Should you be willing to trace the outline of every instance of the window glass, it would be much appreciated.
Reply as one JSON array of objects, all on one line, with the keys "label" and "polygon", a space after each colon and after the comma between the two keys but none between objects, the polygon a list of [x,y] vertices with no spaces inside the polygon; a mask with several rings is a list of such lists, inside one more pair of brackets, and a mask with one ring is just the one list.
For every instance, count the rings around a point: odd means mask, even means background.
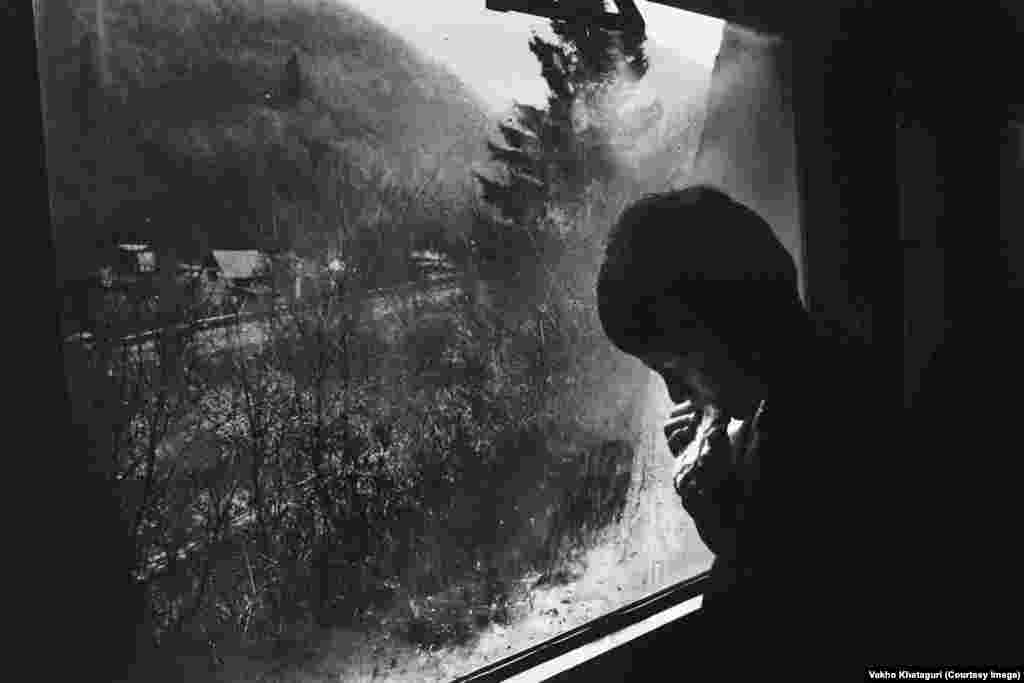
[{"label": "window glass", "polygon": [[69,380],[77,421],[90,425],[93,462],[105,472],[135,546],[133,573],[146,602],[142,662],[172,655],[180,666],[238,681],[286,669],[299,680],[448,680],[556,635],[706,569],[712,558],[670,486],[672,462],[661,428],[671,405],[662,379],[610,345],[597,321],[593,291],[602,240],[624,206],[642,195],[710,179],[763,213],[799,262],[800,240],[790,119],[776,61],[786,55],[776,40],[723,27],[723,22],[652,3],[638,3],[648,28],[645,42],[519,13],[488,11],[483,0],[412,3],[396,0],[43,0],[37,4],[45,125]]},{"label": "window glass", "polygon": [[800,198],[793,116],[789,81],[791,52],[789,43],[778,36],[761,34],[736,25],[725,27],[716,73],[707,104],[708,115],[701,140],[695,172],[696,176],[722,188],[735,198],[752,208],[767,220],[796,263],[800,278],[801,294],[806,298],[806,277],[800,216]]}]

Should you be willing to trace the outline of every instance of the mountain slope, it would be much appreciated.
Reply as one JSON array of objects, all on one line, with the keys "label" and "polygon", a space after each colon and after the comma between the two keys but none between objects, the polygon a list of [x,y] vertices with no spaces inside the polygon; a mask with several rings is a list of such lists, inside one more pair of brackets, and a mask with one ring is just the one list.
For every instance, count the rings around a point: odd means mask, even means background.
[{"label": "mountain slope", "polygon": [[371,165],[414,187],[439,173],[449,186],[470,182],[464,170],[483,157],[483,139],[488,122],[479,100],[454,75],[422,56],[400,38],[353,9],[339,4],[301,0],[168,0],[156,3],[139,0],[48,0],[40,30],[47,119],[47,141],[58,234],[64,253],[117,239],[240,242],[267,235],[276,202],[316,201],[317,166],[332,152],[365,172]]}]

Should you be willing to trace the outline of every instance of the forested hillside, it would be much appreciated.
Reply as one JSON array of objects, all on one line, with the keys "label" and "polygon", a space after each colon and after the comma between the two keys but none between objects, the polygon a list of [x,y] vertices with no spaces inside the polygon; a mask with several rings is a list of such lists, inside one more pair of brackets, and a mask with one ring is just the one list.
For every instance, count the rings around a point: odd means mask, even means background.
[{"label": "forested hillside", "polygon": [[418,54],[402,40],[355,11],[333,2],[208,0],[42,2],[40,44],[43,66],[49,155],[62,275],[69,276],[91,269],[100,249],[118,241],[170,242],[183,249],[207,242],[222,245],[293,244],[314,228],[299,216],[316,214],[330,224],[319,190],[344,168],[385,176],[392,187],[419,189],[433,181],[452,194],[468,181],[465,169],[482,158],[487,121],[477,100],[451,73]]}]

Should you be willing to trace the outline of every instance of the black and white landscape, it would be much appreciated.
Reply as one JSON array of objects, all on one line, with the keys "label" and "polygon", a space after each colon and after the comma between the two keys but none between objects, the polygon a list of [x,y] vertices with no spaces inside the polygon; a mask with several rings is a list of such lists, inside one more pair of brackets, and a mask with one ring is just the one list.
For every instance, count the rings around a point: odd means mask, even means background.
[{"label": "black and white landscape", "polygon": [[687,182],[695,155],[709,70],[654,42],[640,47],[646,67],[631,71],[636,49],[611,49],[608,37],[587,42],[567,31],[550,42],[524,34],[519,48],[547,67],[548,103],[496,112],[453,71],[351,6],[321,0],[40,0],[37,15],[51,207],[56,237],[67,381],[76,419],[87,431],[89,467],[101,474],[120,507],[123,571],[133,577],[140,617],[135,639],[138,680],[446,681],[695,573],[711,560],[667,486],[670,457],[656,426],[669,401],[659,379],[609,345],[596,318],[593,287],[603,237],[626,201]]}]

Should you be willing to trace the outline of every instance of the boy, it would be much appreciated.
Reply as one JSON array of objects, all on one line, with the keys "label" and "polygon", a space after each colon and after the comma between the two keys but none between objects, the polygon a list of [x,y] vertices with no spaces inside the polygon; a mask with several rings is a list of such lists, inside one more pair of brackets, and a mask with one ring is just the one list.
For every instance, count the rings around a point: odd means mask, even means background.
[{"label": "boy", "polygon": [[[800,303],[794,262],[764,219],[715,188],[703,185],[646,197],[626,209],[609,236],[597,286],[598,312],[607,336],[621,350],[637,357],[662,377],[676,406],[664,427],[675,462],[674,484],[702,539],[715,556],[701,617],[706,627],[723,626],[731,634],[763,641],[772,621],[794,610],[808,591],[791,591],[792,574],[809,569],[796,558],[801,549],[789,544],[805,540],[824,509],[818,500],[812,506],[807,493],[823,493],[821,481],[809,487],[797,482],[797,472],[809,472],[818,455],[812,452],[808,427],[821,427],[830,385],[818,381],[823,373],[815,328]],[[828,572],[811,568],[807,588]],[[772,487],[759,491],[762,466]]]}]

